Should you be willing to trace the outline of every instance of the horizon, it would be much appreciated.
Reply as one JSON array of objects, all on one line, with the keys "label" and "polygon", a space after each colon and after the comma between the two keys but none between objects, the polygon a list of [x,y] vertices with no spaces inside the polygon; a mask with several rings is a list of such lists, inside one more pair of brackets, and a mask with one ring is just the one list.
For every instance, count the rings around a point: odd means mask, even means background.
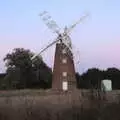
[{"label": "horizon", "polygon": [[[44,47],[53,41],[57,36],[50,30],[47,27],[38,15],[45,10],[52,16],[53,20],[55,20],[59,27],[63,29],[65,25],[69,26],[81,17],[85,12],[89,12],[90,16],[81,23],[77,25],[74,29],[71,34],[72,43],[80,52],[80,64],[76,66],[76,70],[80,73],[84,72],[89,68],[94,68],[105,69],[113,67],[120,68],[120,57],[118,52],[120,51],[120,33],[119,35],[120,27],[120,7],[119,9],[120,4],[120,0],[107,0],[105,1],[101,0],[97,1],[93,0],[89,1],[87,0],[81,1],[77,0],[71,1],[67,0],[55,1],[51,0],[49,2],[45,0],[41,2],[38,0],[33,1],[25,0],[27,1],[22,0],[14,1],[15,0],[8,1],[6,0],[1,2],[0,7],[0,13],[1,17],[0,22],[0,37],[1,41],[0,48],[0,73],[5,71],[3,59],[7,53],[11,52],[15,48],[22,48],[29,49],[35,53],[37,53]],[[54,59],[55,45],[50,48],[42,54],[45,62],[51,67],[53,66]]]}]

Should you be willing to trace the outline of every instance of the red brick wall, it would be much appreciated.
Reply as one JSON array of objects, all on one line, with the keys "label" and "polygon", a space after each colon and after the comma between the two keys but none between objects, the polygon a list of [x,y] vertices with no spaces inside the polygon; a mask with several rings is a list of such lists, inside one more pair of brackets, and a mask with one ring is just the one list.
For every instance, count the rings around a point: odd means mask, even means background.
[{"label": "red brick wall", "polygon": [[[55,57],[54,61],[53,76],[52,87],[53,89],[62,90],[62,82],[64,79],[68,81],[68,88],[69,90],[73,88],[76,88],[76,84],[75,71],[73,59],[68,55],[68,52],[67,54],[63,54],[62,51],[65,47],[66,46],[62,43],[57,43],[56,46]],[[63,77],[62,74],[62,72],[67,72],[67,77]],[[65,58],[67,59],[67,63],[62,63],[62,59]]]}]

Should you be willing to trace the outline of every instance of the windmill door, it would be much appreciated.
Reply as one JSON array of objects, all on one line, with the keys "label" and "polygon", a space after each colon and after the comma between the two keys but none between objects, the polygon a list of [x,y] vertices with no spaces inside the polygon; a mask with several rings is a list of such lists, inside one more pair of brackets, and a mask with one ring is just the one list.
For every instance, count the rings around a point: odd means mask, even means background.
[{"label": "windmill door", "polygon": [[68,89],[68,82],[67,81],[63,81],[62,86],[63,91],[67,91]]}]

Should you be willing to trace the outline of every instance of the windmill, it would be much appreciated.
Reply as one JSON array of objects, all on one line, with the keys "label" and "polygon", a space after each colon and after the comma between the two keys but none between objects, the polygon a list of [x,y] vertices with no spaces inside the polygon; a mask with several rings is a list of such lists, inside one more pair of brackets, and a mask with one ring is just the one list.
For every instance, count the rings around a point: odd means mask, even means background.
[{"label": "windmill", "polygon": [[55,33],[57,34],[57,38],[51,43],[49,44],[37,54],[30,59],[34,61],[36,57],[40,55],[49,48],[53,45],[55,44],[56,45],[54,61],[53,74],[52,85],[52,89],[57,90],[62,90],[66,91],[67,90],[71,90],[76,88],[76,79],[75,75],[74,58],[73,49],[70,36],[72,29],[76,27],[76,25],[83,21],[88,15],[89,14],[87,14],[83,16],[76,22],[69,27],[65,27],[63,32],[61,32],[61,30],[54,20],[53,21],[51,17],[48,13],[48,12],[45,11],[41,13],[40,16],[47,26],[49,28]]}]

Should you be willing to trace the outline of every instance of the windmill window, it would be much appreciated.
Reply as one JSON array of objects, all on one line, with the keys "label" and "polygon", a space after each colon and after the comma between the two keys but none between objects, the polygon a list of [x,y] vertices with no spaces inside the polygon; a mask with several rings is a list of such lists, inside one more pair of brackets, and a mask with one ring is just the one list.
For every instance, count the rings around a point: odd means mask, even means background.
[{"label": "windmill window", "polygon": [[62,59],[62,63],[65,63],[63,64],[67,63],[67,59],[63,58],[65,59]]},{"label": "windmill window", "polygon": [[63,49],[62,52],[62,54],[66,54],[66,49]]},{"label": "windmill window", "polygon": [[63,72],[62,75],[64,77],[68,76],[67,75],[67,72]]}]

